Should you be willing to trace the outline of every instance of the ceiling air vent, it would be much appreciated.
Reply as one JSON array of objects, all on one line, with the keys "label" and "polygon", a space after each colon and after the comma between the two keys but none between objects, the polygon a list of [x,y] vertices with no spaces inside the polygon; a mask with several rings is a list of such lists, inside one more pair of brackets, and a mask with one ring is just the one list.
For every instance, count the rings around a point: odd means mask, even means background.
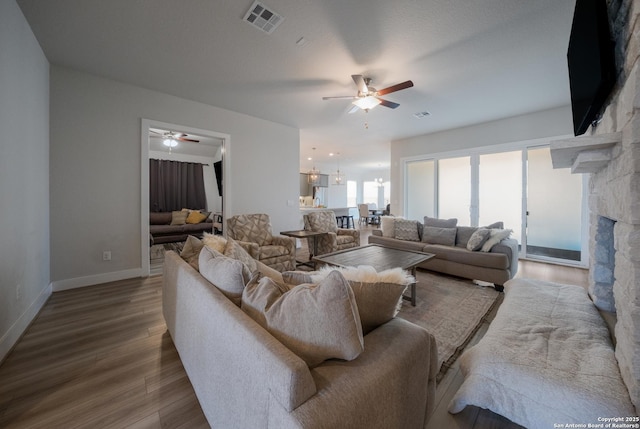
[{"label": "ceiling air vent", "polygon": [[252,25],[269,34],[273,32],[284,19],[283,17],[258,1],[255,1],[243,19]]},{"label": "ceiling air vent", "polygon": [[419,119],[421,119],[431,115],[430,112],[426,111],[421,111],[423,112],[417,112],[413,114],[413,116]]}]

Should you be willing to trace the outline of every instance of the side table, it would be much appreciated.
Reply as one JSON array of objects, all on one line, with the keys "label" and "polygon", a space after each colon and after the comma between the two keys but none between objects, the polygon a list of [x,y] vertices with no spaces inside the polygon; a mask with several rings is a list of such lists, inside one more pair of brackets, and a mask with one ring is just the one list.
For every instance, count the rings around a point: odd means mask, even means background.
[{"label": "side table", "polygon": [[[293,231],[288,231],[280,232],[280,234],[286,236],[301,239],[311,238],[313,243],[313,255],[315,256],[317,253],[317,236],[328,234],[326,232],[322,232],[303,230],[295,230]],[[315,269],[315,262],[311,260],[307,261],[302,261],[296,260],[296,266],[302,265],[311,267]]]}]

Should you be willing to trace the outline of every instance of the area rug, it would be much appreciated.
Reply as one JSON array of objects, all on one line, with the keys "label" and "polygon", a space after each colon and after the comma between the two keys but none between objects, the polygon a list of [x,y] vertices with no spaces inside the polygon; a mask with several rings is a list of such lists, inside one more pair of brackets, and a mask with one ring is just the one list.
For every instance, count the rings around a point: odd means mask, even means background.
[{"label": "area rug", "polygon": [[436,382],[440,381],[448,369],[452,365],[495,306],[502,301],[503,294],[498,292],[492,287],[480,286],[475,284],[470,280],[432,273],[428,271],[417,270],[417,302],[415,308],[406,300],[398,316],[418,325],[424,328],[434,335],[438,350],[438,365],[440,369]]}]

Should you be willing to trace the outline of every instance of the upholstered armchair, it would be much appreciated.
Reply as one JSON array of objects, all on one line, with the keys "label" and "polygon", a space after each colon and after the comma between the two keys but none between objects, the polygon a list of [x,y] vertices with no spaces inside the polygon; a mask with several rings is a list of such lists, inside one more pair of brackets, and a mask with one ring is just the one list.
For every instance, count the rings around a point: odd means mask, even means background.
[{"label": "upholstered armchair", "polygon": [[272,235],[272,229],[269,216],[266,214],[249,214],[247,215],[237,215],[232,217],[227,220],[227,236],[235,240],[255,259],[279,271],[284,271],[295,270],[295,255],[296,247],[294,238]]},{"label": "upholstered armchair", "polygon": [[[320,232],[326,232],[327,234],[321,235],[311,238],[307,238],[308,241],[310,257],[320,255],[354,247],[360,246],[360,230],[338,228],[334,211],[326,211],[316,211],[307,213],[303,217],[305,230]],[[314,247],[313,238],[316,240],[317,255],[313,255]]]}]

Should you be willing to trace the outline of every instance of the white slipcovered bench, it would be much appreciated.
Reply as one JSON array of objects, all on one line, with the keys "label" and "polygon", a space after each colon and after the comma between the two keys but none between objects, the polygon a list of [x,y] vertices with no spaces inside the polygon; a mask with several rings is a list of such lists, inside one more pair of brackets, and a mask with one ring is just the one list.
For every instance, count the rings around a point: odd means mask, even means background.
[{"label": "white slipcovered bench", "polygon": [[553,428],[555,424],[601,424],[603,418],[636,416],[636,412],[621,377],[608,329],[584,288],[528,279],[512,279],[505,284],[505,298],[487,332],[478,344],[467,350],[460,358],[460,366],[465,380],[449,405],[449,412],[453,414],[460,412],[469,404],[488,409],[530,429]]}]

